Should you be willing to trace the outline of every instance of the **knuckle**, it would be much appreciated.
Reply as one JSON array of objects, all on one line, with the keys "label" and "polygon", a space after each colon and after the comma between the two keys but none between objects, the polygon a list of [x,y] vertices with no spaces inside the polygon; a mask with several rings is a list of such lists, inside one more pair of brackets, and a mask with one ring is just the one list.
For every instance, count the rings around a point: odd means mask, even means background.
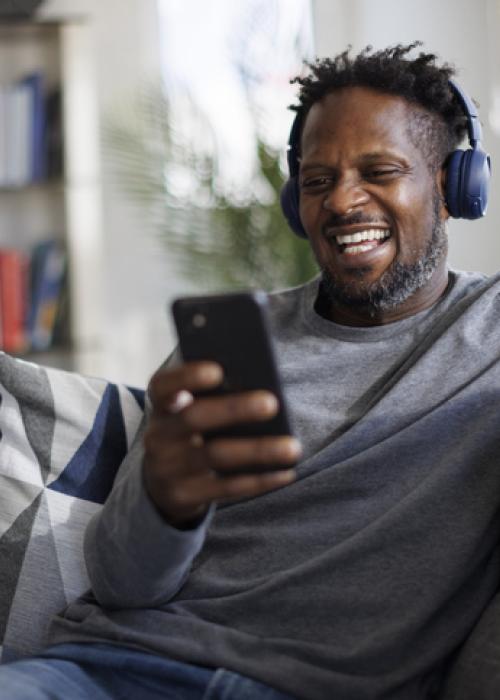
[{"label": "knuckle", "polygon": [[219,462],[223,462],[226,454],[223,446],[220,441],[213,440],[207,442],[205,446],[205,454],[207,459],[210,464],[218,463]]},{"label": "knuckle", "polygon": [[238,445],[228,440],[214,439],[206,442],[205,447],[205,454],[208,461],[211,466],[228,466],[240,462],[240,449],[238,449]]},{"label": "knuckle", "polygon": [[225,413],[228,418],[239,419],[243,419],[252,416],[252,402],[247,397],[235,396],[237,395],[228,397],[224,406]]},{"label": "knuckle", "polygon": [[267,440],[259,440],[255,442],[253,454],[255,461],[260,462],[265,462],[272,461],[276,457],[276,453],[272,443]]},{"label": "knuckle", "polygon": [[180,423],[189,431],[194,431],[203,427],[203,405],[200,406],[200,401],[195,401],[180,411],[179,418]]}]

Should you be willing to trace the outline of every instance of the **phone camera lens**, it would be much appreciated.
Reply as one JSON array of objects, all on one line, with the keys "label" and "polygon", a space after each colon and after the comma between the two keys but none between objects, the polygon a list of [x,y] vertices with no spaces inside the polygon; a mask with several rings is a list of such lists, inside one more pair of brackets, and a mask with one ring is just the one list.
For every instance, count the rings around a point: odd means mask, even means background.
[{"label": "phone camera lens", "polygon": [[207,321],[205,315],[201,313],[198,313],[193,316],[192,321],[193,326],[197,328],[201,328],[205,326]]}]

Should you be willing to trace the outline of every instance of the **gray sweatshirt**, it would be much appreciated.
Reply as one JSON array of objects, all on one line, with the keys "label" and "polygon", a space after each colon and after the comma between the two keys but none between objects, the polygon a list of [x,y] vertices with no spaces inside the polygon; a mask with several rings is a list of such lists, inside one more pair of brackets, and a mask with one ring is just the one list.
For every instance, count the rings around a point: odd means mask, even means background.
[{"label": "gray sweatshirt", "polygon": [[306,700],[418,699],[434,696],[449,658],[464,640],[499,585],[500,420],[500,280],[473,274],[451,272],[448,291],[433,308],[405,320],[384,326],[361,328],[343,327],[321,318],[314,310],[318,281],[271,296],[272,322],[281,371],[296,433],[305,446],[296,482],[266,495],[214,507],[199,528],[181,532],[167,525],[152,506],[142,486],[140,439],[132,450],[101,513],[92,522],[86,536],[86,559],[94,592],[71,605],[53,624],[51,641],[105,641],[133,646],[201,665],[226,667]]}]

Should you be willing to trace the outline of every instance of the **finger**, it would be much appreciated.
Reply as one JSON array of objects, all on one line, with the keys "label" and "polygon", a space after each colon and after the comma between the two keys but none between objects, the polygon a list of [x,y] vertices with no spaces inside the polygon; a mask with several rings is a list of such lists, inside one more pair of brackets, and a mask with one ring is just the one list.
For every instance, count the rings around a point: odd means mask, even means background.
[{"label": "finger", "polygon": [[206,449],[208,460],[212,468],[218,471],[229,472],[233,469],[240,469],[245,466],[262,465],[270,466],[284,464],[293,464],[299,459],[301,452],[301,447],[298,440],[290,436],[281,436],[277,437],[267,437],[248,439],[215,439],[207,442]]},{"label": "finger", "polygon": [[264,493],[286,485],[294,481],[297,473],[292,468],[263,474],[247,474],[221,478],[213,472],[198,475],[179,480],[170,486],[169,492],[165,494],[165,500],[175,504],[175,509],[177,516],[183,513],[192,513],[201,507],[210,503],[223,500],[232,500],[260,495]]},{"label": "finger", "polygon": [[274,472],[253,475],[247,474],[239,476],[219,478],[222,483],[226,482],[221,494],[215,500],[219,501],[236,500],[241,498],[257,496],[272,490],[283,487],[295,481],[297,475],[295,469],[287,469]]},{"label": "finger", "polygon": [[161,369],[154,374],[149,384],[148,391],[154,408],[158,410],[164,409],[168,410],[178,393],[185,391],[191,393],[216,387],[222,381],[223,375],[222,369],[218,364],[211,362],[188,362],[173,368]]},{"label": "finger", "polygon": [[172,395],[172,399],[169,404],[167,404],[166,408],[169,413],[177,413],[193,402],[194,398],[192,394],[185,390],[182,390]]},{"label": "finger", "polygon": [[231,394],[221,397],[215,397],[199,398],[180,412],[178,416],[179,421],[183,422],[187,430],[202,432],[246,422],[256,422],[268,419],[276,414],[279,406],[277,399],[271,392],[260,390],[241,394]]}]

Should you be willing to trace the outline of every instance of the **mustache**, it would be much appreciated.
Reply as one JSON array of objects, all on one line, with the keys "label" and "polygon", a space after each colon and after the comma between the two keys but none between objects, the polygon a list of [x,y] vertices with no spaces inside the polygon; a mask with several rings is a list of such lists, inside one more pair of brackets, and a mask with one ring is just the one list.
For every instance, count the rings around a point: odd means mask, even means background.
[{"label": "mustache", "polygon": [[368,216],[360,211],[348,216],[344,216],[332,214],[322,227],[322,231],[324,235],[328,236],[329,232],[329,229],[347,227],[351,225],[358,225],[360,224],[365,225],[374,224],[378,225],[383,224],[387,224],[387,222],[372,216]]}]

